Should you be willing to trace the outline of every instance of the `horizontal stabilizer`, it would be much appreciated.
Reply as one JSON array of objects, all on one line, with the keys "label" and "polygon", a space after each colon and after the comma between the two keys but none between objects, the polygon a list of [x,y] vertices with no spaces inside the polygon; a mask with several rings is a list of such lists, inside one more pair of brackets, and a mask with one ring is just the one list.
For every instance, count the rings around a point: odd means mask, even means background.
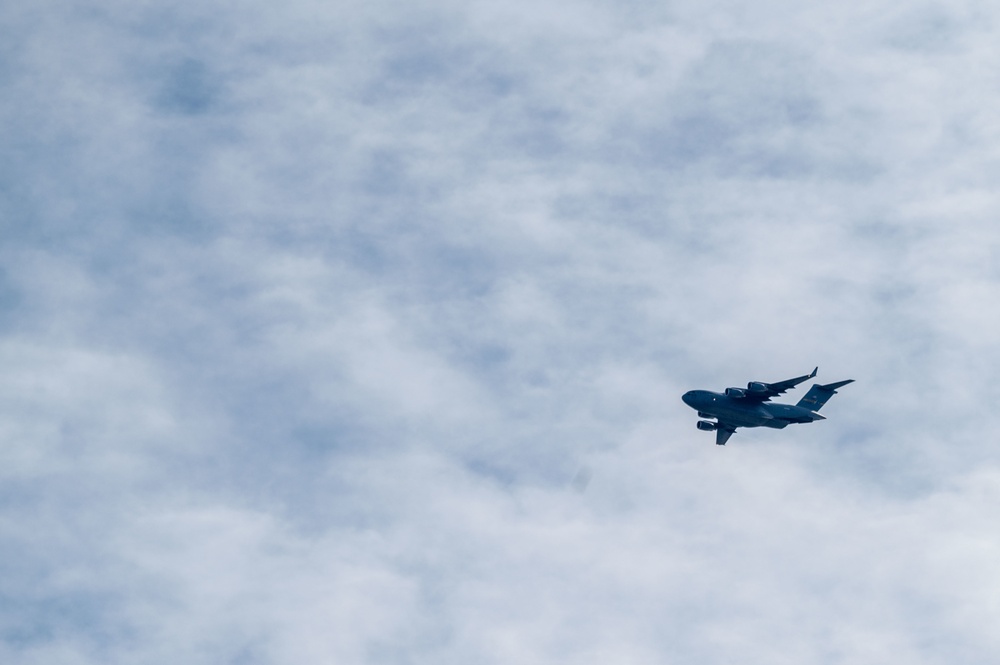
[{"label": "horizontal stabilizer", "polygon": [[798,402],[797,406],[805,408],[815,412],[819,410],[837,391],[837,389],[846,385],[854,381],[853,379],[822,385],[818,384],[814,384],[803,398]]}]

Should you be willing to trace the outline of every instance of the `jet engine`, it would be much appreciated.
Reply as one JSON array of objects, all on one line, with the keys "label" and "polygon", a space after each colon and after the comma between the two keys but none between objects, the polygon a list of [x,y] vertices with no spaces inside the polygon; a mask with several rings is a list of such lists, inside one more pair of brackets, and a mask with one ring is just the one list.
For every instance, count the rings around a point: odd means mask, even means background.
[{"label": "jet engine", "polygon": [[748,390],[751,392],[758,393],[767,392],[767,384],[760,382],[749,382],[748,385]]},{"label": "jet engine", "polygon": [[746,396],[746,391],[742,389],[731,387],[725,390],[726,396],[733,398],[742,398]]},{"label": "jet engine", "polygon": [[717,429],[718,425],[717,423],[701,420],[703,421],[698,421],[696,425],[699,430],[708,431],[713,431]]},{"label": "jet engine", "polygon": [[697,413],[698,417],[703,418],[712,418],[717,417],[712,414],[703,412],[702,411],[698,411]]}]

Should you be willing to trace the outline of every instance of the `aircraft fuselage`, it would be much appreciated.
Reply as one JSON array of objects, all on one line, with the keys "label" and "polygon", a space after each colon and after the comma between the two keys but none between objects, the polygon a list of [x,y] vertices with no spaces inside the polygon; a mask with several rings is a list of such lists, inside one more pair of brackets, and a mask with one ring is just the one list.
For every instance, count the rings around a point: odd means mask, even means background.
[{"label": "aircraft fuselage", "polygon": [[781,429],[792,423],[803,423],[824,420],[824,416],[805,408],[795,405],[764,402],[749,403],[731,398],[725,394],[702,390],[692,390],[682,395],[682,400],[689,406],[697,410],[702,417],[713,417],[734,427],[767,427]]}]

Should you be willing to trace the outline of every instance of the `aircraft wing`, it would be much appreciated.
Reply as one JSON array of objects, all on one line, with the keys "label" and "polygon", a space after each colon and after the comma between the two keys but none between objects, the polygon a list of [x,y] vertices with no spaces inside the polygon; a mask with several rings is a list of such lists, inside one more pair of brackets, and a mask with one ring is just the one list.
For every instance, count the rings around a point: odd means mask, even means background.
[{"label": "aircraft wing", "polygon": [[736,427],[720,422],[719,423],[716,432],[716,445],[725,445],[728,440],[736,432]]},{"label": "aircraft wing", "polygon": [[780,395],[803,382],[816,376],[818,370],[818,366],[810,374],[774,383],[770,383],[758,384],[763,386],[763,390],[747,390],[745,398],[750,400],[763,402]]}]

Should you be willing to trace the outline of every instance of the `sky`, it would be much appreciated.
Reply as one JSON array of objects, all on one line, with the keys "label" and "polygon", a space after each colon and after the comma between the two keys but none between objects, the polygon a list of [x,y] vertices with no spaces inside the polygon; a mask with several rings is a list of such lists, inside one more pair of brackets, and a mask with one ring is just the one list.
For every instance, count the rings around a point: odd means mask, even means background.
[{"label": "sky", "polygon": [[[1000,359],[1000,118],[1000,10],[988,2],[586,1],[496,2],[52,0],[0,4],[0,661],[21,664],[671,664],[987,663],[1000,661],[1000,455],[995,378]],[[779,430],[745,429],[719,448],[679,395],[804,375],[818,364],[820,383],[856,379],[825,406],[826,421]]]}]

